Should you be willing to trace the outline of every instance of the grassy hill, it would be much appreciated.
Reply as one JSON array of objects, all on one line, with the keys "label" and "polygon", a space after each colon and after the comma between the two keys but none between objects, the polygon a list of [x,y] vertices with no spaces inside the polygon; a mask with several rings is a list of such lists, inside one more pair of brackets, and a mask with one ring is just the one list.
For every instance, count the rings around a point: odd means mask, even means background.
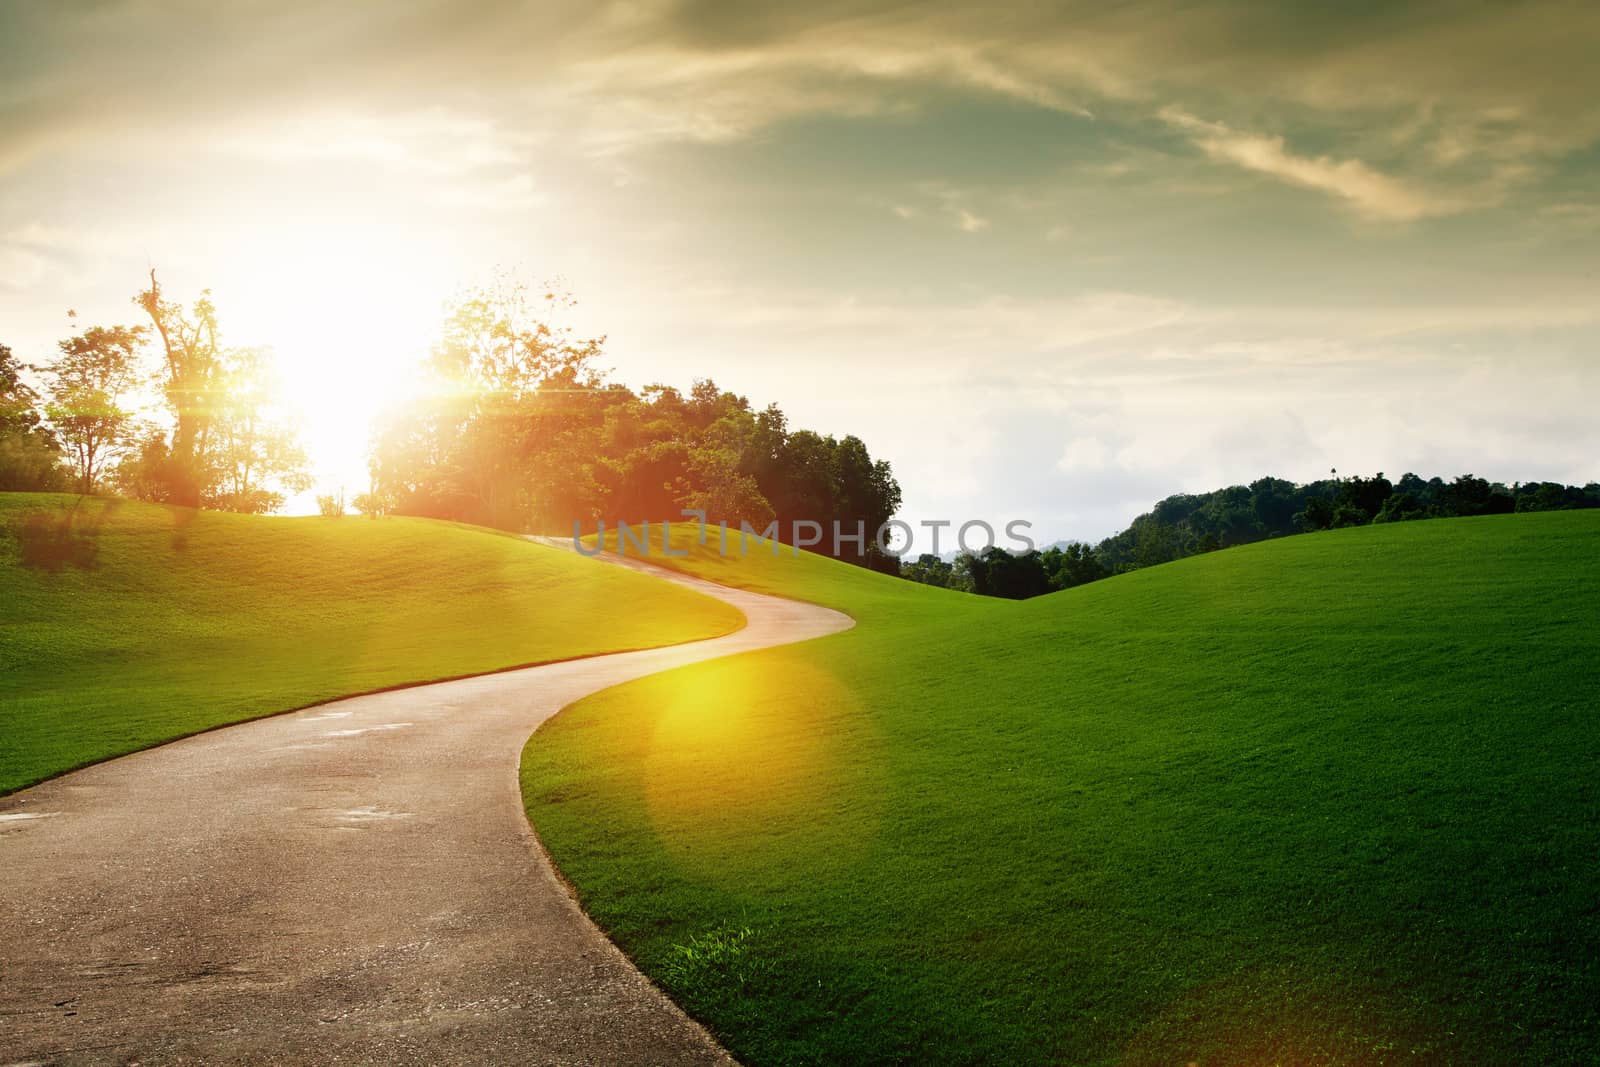
[{"label": "grassy hill", "polygon": [[363,691],[587,654],[677,642],[732,631],[744,622],[732,607],[678,587],[488,531],[421,520],[259,518],[66,496],[0,493],[0,794],[72,768],[215,726]]},{"label": "grassy hill", "polygon": [[662,560],[719,580],[826,603],[856,615],[859,627],[815,642],[686,668],[602,693],[568,709],[540,730],[524,753],[524,790],[533,823],[590,913],[657,980],[750,1064],[857,1062],[1023,1062],[1087,1064],[1580,1064],[1600,1059],[1600,786],[1600,513],[1580,512],[1453,520],[1342,530],[1230,549],[1021,603],[966,598],[810,557]]}]

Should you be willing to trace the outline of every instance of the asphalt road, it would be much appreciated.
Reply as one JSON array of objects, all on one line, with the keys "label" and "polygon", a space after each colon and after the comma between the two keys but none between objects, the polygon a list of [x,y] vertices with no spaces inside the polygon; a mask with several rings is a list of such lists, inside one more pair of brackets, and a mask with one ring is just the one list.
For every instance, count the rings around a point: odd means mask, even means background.
[{"label": "asphalt road", "polygon": [[386,1063],[697,1064],[730,1062],[712,1039],[645,980],[582,914],[552,869],[524,815],[517,776],[520,750],[538,724],[585,694],[666,668],[835,632],[852,625],[847,616],[814,606],[724,588],[650,569],[738,606],[749,624],[733,635],[688,645],[592,658],[351,699],[207,733],[76,772],[0,800],[0,1063]]}]

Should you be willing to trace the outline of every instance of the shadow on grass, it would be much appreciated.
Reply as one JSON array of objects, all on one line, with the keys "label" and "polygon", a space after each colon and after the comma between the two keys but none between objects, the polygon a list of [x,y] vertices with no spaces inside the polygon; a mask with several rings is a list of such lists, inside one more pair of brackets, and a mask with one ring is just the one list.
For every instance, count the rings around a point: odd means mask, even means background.
[{"label": "shadow on grass", "polygon": [[100,508],[83,508],[84,498],[80,496],[72,507],[63,512],[41,511],[28,514],[15,529],[20,551],[20,563],[27,568],[55,573],[68,569],[93,570],[98,564],[100,531],[105,521],[120,507],[120,501],[110,499]]}]

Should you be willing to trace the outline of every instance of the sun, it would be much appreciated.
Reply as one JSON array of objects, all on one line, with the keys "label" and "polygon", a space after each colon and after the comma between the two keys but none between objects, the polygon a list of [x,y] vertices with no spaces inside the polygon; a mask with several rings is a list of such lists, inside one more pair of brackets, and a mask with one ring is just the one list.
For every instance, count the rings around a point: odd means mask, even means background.
[{"label": "sun", "polygon": [[420,379],[419,368],[439,330],[442,306],[453,287],[403,240],[378,226],[345,226],[334,230],[318,227],[274,233],[254,244],[249,262],[229,272],[217,292],[238,343],[265,344],[271,351],[280,409],[295,422],[310,459],[316,488],[289,501],[286,511],[298,514],[315,510],[315,494],[343,491],[352,497],[368,484],[367,460],[372,426],[382,412],[412,396]]}]

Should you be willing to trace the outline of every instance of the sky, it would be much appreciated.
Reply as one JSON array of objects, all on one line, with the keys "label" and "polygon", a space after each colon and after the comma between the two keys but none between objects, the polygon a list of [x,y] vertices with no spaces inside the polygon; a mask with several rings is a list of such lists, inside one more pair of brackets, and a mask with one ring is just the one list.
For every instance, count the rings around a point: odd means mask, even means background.
[{"label": "sky", "polygon": [[1600,434],[1600,6],[1591,1],[1321,3],[1159,0],[1055,4],[635,2],[197,0],[0,0],[0,339],[35,363],[84,323],[137,322],[131,299],[154,265],[171,296],[212,289],[229,342],[271,346],[305,422],[322,488],[363,488],[367,419],[406,390],[450,295],[504,273],[563,282],[579,301],[573,325],[608,337],[606,361],[628,385],[708,378],[819,432],[858,435],[898,473],[908,519],[1032,521],[1037,540],[1105,537],[1161,497],[1275,475],[1303,481],[1340,472],[1596,481]]}]

